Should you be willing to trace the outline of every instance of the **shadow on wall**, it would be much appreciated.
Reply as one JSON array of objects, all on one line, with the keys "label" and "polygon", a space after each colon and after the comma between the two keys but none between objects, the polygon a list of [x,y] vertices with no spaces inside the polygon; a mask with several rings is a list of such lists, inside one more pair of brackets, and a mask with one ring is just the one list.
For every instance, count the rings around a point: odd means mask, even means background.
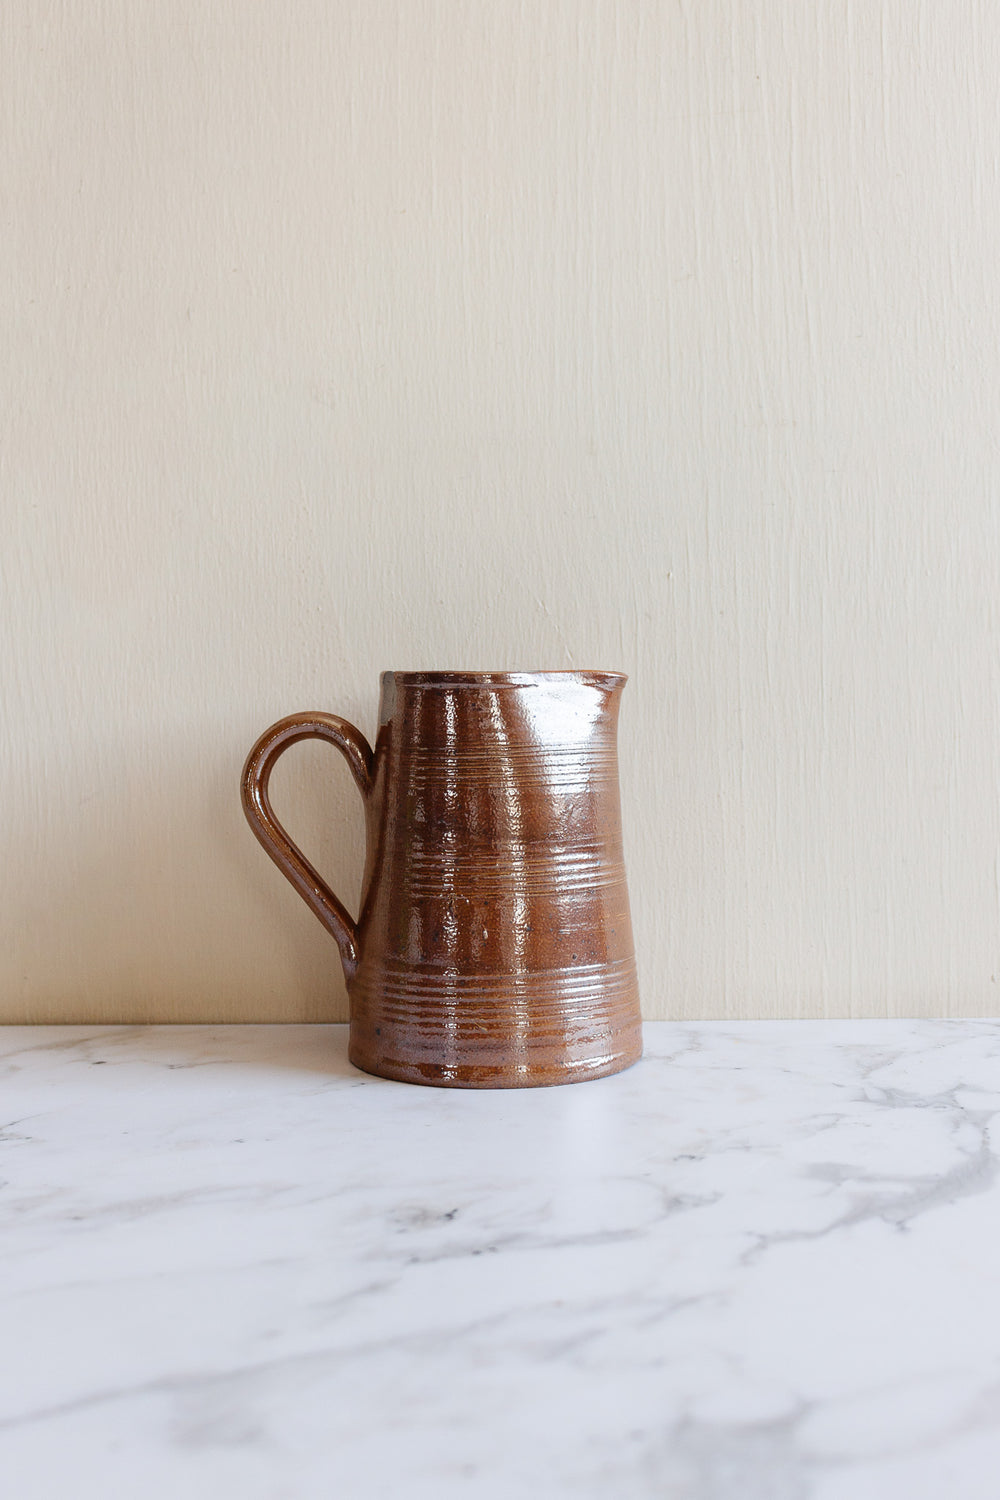
[{"label": "shadow on wall", "polygon": [[[0,876],[0,1022],[88,1022],[345,1021],[348,1009],[337,947],[261,849],[244,820],[239,795],[240,770],[256,730],[236,737],[228,725],[224,741],[168,745],[162,738],[127,755],[118,747],[77,757],[60,785],[45,767],[6,785],[4,870]],[[335,750],[303,744],[284,757],[271,780],[276,814],[347,905],[355,913],[364,860],[364,814],[348,769]]]}]

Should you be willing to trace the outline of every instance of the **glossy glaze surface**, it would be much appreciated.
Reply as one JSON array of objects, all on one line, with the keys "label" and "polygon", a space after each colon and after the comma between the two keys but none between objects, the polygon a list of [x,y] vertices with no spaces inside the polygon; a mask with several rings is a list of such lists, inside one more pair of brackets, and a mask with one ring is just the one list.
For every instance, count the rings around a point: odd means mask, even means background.
[{"label": "glossy glaze surface", "polygon": [[[243,774],[244,808],[258,839],[339,942],[351,1005],[351,1061],[368,1072],[413,1082],[469,1087],[532,1086],[603,1076],[635,1062],[642,1048],[633,941],[622,847],[617,760],[617,720],[624,675],[599,672],[480,673],[386,673],[382,677],[381,709],[374,752],[354,726],[324,713],[295,715],[269,729],[252,751]],[[307,735],[327,738],[347,755],[366,804],[369,846],[357,925],[275,819],[267,798],[267,780],[277,755]]]}]

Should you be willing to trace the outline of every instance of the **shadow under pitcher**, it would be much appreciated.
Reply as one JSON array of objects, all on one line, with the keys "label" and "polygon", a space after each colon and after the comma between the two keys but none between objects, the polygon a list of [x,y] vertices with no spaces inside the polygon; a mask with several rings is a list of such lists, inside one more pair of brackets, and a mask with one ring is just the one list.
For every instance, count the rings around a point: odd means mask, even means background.
[{"label": "shadow under pitcher", "polygon": [[[299,713],[275,723],[254,745],[242,773],[242,804],[255,836],[338,943],[350,1002],[350,1060],[368,1073],[413,1083],[458,1087],[522,1087],[574,1082],[614,1073],[639,1059],[642,1043],[634,949],[623,855],[617,759],[617,721],[625,675],[610,672],[549,671],[524,673],[383,672],[379,724],[374,750],[354,725],[329,713]],[[363,797],[368,846],[357,922],[278,823],[267,795],[270,772],[281,753],[304,738],[324,738],[343,752]]]}]

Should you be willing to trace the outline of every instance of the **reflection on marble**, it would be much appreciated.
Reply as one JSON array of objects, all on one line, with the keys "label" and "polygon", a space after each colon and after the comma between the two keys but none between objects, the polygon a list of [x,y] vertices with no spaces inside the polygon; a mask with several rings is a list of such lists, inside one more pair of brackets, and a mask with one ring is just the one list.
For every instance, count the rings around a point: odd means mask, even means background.
[{"label": "reflection on marble", "polygon": [[634,1500],[995,1500],[1000,1491],[1000,1204],[995,1120],[1000,1109],[1000,1022],[649,1024],[644,1062],[619,1077],[558,1089],[499,1093],[435,1091],[365,1077],[347,1065],[344,1027],[8,1028],[0,1032],[0,1476],[11,1499],[328,1500],[488,1500],[608,1497]]}]

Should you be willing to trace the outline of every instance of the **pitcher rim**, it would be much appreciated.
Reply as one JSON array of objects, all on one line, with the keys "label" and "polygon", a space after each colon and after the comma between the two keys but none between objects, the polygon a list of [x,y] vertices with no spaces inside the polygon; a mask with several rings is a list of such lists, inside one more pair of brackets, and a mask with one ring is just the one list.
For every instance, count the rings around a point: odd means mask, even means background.
[{"label": "pitcher rim", "polygon": [[546,669],[523,671],[463,671],[459,670],[425,671],[397,670],[389,669],[381,673],[380,682],[394,681],[395,686],[425,688],[490,687],[516,687],[529,686],[540,681],[561,680],[574,680],[586,685],[610,687],[624,685],[628,680],[628,674],[618,671],[583,669]]}]

